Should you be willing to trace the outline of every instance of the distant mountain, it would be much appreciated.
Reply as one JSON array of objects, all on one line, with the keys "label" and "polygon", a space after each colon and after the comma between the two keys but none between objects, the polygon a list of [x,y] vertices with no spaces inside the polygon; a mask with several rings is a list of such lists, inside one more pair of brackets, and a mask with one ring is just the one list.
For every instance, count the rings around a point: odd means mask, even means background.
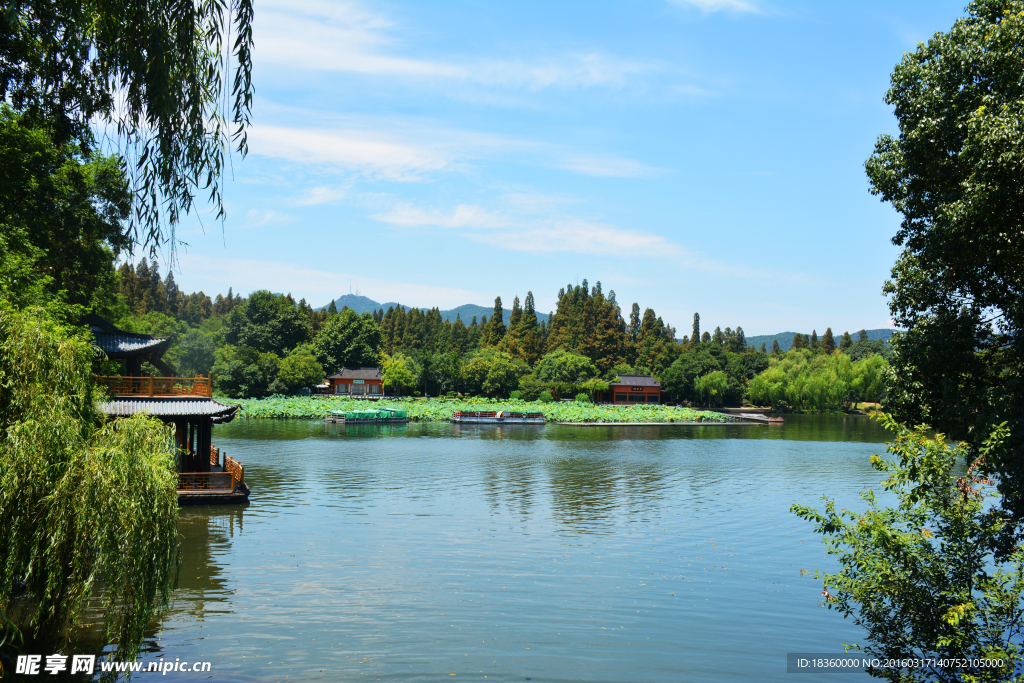
[{"label": "distant mountain", "polygon": [[[335,305],[339,311],[345,306],[358,313],[371,312],[382,308],[386,312],[388,308],[401,306],[407,312],[411,307],[393,302],[379,303],[367,297],[351,294],[345,294],[334,300]],[[466,304],[449,310],[440,311],[443,320],[455,321],[456,317],[460,317],[464,324],[469,325],[475,315],[479,323],[483,316],[490,317],[493,311],[493,306],[488,307],[471,304]],[[504,322],[508,324],[511,311],[511,302],[507,302],[503,309]],[[538,321],[547,319],[547,315],[538,314]],[[320,307],[320,310],[328,308],[329,304]],[[430,310],[426,308],[419,308],[424,312]]]},{"label": "distant mountain", "polygon": [[[795,332],[784,332],[774,335],[749,336],[746,338],[747,344],[758,350],[763,342],[767,350],[771,350],[773,340],[777,339],[782,351],[787,351],[791,349]],[[869,340],[880,340],[887,341],[897,330],[889,328],[866,330]],[[833,330],[834,337],[837,345],[839,344],[842,334]],[[856,343],[858,337],[859,330],[851,330],[850,333]],[[819,340],[824,331],[822,329],[819,333]],[[810,332],[804,333],[810,336]]]}]

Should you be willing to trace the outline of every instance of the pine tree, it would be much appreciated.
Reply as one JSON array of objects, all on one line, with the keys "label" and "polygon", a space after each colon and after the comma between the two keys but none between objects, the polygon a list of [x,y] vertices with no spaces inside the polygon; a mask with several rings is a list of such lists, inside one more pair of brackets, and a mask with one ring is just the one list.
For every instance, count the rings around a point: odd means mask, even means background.
[{"label": "pine tree", "polygon": [[866,342],[869,341],[867,332],[863,329],[861,329],[858,334],[859,338],[858,341]]},{"label": "pine tree", "polygon": [[719,326],[716,326],[714,333],[711,338],[711,341],[717,346],[723,346],[725,342],[725,336]]},{"label": "pine tree", "polygon": [[491,317],[489,323],[485,323],[481,339],[482,346],[497,346],[504,338],[507,332],[503,317],[503,308],[500,296],[495,299],[493,312]]},{"label": "pine tree", "polygon": [[822,337],[820,346],[826,353],[831,354],[836,350],[836,346],[832,331],[829,326]]},{"label": "pine tree", "polygon": [[767,353],[766,346],[766,344],[762,342],[760,349],[761,352],[763,353]]},{"label": "pine tree", "polygon": [[812,334],[810,340],[810,345],[809,343],[810,348],[815,349],[819,348],[819,340],[817,335],[816,330],[812,330]]},{"label": "pine tree", "polygon": [[853,341],[851,336],[847,330],[841,338],[840,345],[840,349],[845,352],[853,345]]},{"label": "pine tree", "polygon": [[771,353],[776,356],[781,355],[781,349],[777,339],[773,339],[772,349]]},{"label": "pine tree", "polygon": [[735,351],[739,353],[745,352],[747,348],[747,344],[745,334],[741,326],[737,326],[735,333],[737,350]]},{"label": "pine tree", "polygon": [[706,331],[702,334],[701,338],[701,342],[704,343],[710,343],[711,341],[711,334]]},{"label": "pine tree", "polygon": [[641,333],[641,324],[642,326],[639,303],[633,303],[632,306],[628,331],[630,341],[635,344],[640,341]]},{"label": "pine tree", "polygon": [[336,301],[332,300],[329,305],[326,312],[330,315],[337,314],[338,310],[336,306]]},{"label": "pine tree", "polygon": [[794,336],[791,349],[795,349],[806,348],[807,344],[805,337],[800,333],[796,333]]},{"label": "pine tree", "polygon": [[694,312],[692,332],[690,338],[693,344],[697,343],[701,340],[700,323],[700,318],[699,313]]}]

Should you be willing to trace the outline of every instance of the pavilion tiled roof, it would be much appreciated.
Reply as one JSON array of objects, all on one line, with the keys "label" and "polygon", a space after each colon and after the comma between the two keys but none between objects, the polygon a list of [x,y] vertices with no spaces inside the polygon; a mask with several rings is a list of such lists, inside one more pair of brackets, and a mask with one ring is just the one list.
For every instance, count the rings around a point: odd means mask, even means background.
[{"label": "pavilion tiled roof", "polygon": [[373,380],[379,380],[383,378],[377,367],[362,367],[360,368],[343,368],[341,372],[328,376],[328,379],[350,379]]},{"label": "pavilion tiled roof", "polygon": [[637,386],[660,387],[660,383],[649,375],[619,375],[619,381],[609,383],[612,386]]},{"label": "pavilion tiled roof", "polygon": [[99,410],[111,417],[127,417],[142,413],[146,413],[158,418],[195,417],[213,417],[215,423],[226,423],[233,419],[239,406],[223,404],[210,398],[190,396],[186,397],[169,396],[159,397],[118,398],[98,404]]},{"label": "pavilion tiled roof", "polygon": [[82,322],[88,326],[95,339],[96,345],[106,353],[109,358],[122,358],[140,355],[148,355],[156,353],[160,355],[168,349],[172,338],[161,338],[146,334],[132,332],[120,329],[99,316],[89,314]]}]

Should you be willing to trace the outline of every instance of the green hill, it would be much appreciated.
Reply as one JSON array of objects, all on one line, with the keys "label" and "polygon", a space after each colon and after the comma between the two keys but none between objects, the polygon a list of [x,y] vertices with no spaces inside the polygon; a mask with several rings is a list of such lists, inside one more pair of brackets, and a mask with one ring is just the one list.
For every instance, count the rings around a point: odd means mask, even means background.
[{"label": "green hill", "polygon": [[[407,312],[411,307],[394,302],[379,303],[367,297],[353,294],[345,294],[334,300],[335,305],[339,311],[345,306],[359,313],[376,311],[382,308],[386,311],[390,308],[400,306]],[[483,316],[491,317],[493,306],[489,307],[471,304],[465,304],[452,309],[439,311],[443,320],[454,321],[458,315],[467,326],[475,315],[479,322]],[[511,302],[502,302],[506,304],[503,310],[503,317],[506,324],[510,321]],[[546,319],[546,315],[538,314],[538,321]],[[320,307],[321,310],[327,308],[328,304]],[[421,311],[426,312],[428,308],[420,308]]]},{"label": "green hill", "polygon": [[[781,351],[787,351],[791,348],[795,332],[783,332],[773,335],[766,335],[750,336],[746,337],[747,344],[758,350],[763,342],[767,350],[771,350],[773,340],[778,340]],[[897,330],[889,328],[866,330],[869,340],[878,340],[887,341]],[[837,346],[843,333],[833,330]],[[854,340],[857,340],[859,330],[851,330],[850,333]],[[819,340],[824,331],[819,330]],[[810,335],[810,331],[802,334]]]}]

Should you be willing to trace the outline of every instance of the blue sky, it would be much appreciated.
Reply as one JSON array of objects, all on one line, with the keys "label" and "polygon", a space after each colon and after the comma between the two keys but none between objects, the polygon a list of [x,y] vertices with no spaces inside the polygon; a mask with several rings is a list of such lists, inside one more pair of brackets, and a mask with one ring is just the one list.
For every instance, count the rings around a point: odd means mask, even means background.
[{"label": "blue sky", "polygon": [[905,52],[962,16],[964,2],[762,2],[758,0],[679,0],[671,2],[256,3],[254,114],[249,157],[233,162],[225,225],[192,217],[181,226],[177,280],[186,291],[283,291],[319,306],[348,291],[417,306],[491,305],[499,294],[507,306],[532,289],[540,312],[553,309],[558,288],[585,278],[614,290],[624,310],[637,301],[686,333],[697,310],[704,329],[742,325],[747,334],[886,327],[891,323],[881,288],[898,251],[890,244],[899,216],[869,194],[863,167],[878,134],[897,130],[883,98],[892,68]]}]

